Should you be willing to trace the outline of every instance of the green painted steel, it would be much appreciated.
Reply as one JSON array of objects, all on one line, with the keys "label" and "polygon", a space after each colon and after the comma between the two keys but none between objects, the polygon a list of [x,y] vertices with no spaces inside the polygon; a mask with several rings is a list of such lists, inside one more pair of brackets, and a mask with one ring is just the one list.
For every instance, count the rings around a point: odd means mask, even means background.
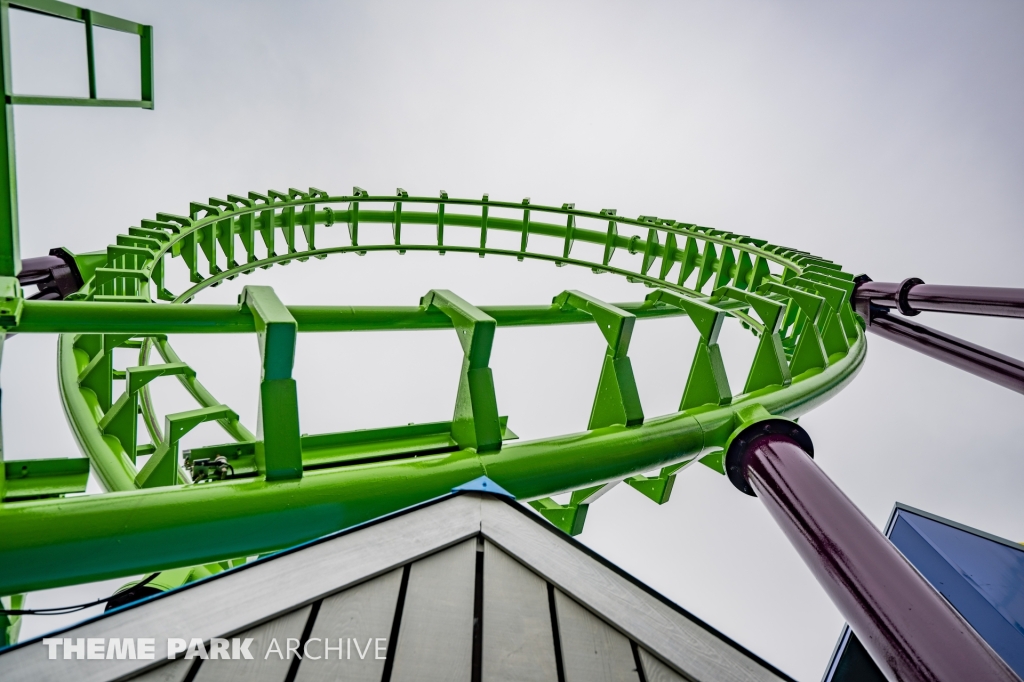
[{"label": "green painted steel", "polygon": [[[187,217],[162,213],[119,236],[98,265],[93,255],[78,256],[92,274],[69,301],[14,301],[9,332],[61,334],[58,371],[64,407],[76,439],[109,494],[0,504],[0,560],[0,592],[11,593],[145,571],[210,563],[286,547],[444,493],[463,481],[486,474],[569,532],[581,531],[587,508],[611,484],[624,481],[659,504],[669,501],[674,478],[696,460],[720,469],[720,450],[747,410],[760,409],[793,419],[824,400],[854,375],[864,357],[865,340],[849,306],[852,277],[830,262],[767,242],[670,220],[492,200],[370,195],[361,189],[344,196],[294,190],[193,203]],[[611,305],[577,290],[555,295],[551,306],[477,307],[451,292],[434,291],[409,307],[286,306],[267,287],[246,287],[239,306],[186,304],[210,285],[278,263],[373,251],[468,253],[547,261],[626,276],[653,289],[644,301]],[[452,421],[413,434],[407,428],[300,437],[291,371],[296,332],[453,329],[467,353]],[[515,443],[501,425],[487,361],[491,339],[503,326],[595,323],[608,344],[588,431],[556,438]],[[258,423],[255,435],[241,425],[235,412],[212,396],[166,340],[173,333],[248,333],[260,342],[262,363],[261,407],[274,405],[275,424]],[[676,415],[645,420],[629,362],[628,343],[635,320],[670,315],[689,315],[701,336]],[[732,395],[717,346],[718,333],[730,317],[761,338],[743,393]],[[160,417],[147,392],[150,381],[178,379],[198,401],[195,411]],[[180,434],[204,420],[222,424],[229,442],[178,454]],[[118,376],[110,360],[115,347],[139,348],[139,365]],[[150,436],[148,444],[116,416],[139,408]],[[185,291],[168,291],[164,276],[168,267],[182,267],[191,283]],[[317,248],[314,239],[321,230],[342,230],[343,245]],[[501,230],[516,234],[520,250],[487,246]],[[465,232],[475,230],[483,246],[461,246]],[[550,499],[561,492],[575,492],[566,505]],[[580,251],[585,243],[597,245],[592,261]],[[518,210],[520,218],[498,215],[499,210]],[[162,362],[149,364],[154,347]],[[136,461],[151,455],[141,471]]]},{"label": "green painted steel", "polygon": [[[97,98],[91,67],[89,101],[43,101],[11,95],[6,33],[2,55],[7,93],[7,203],[0,206],[0,345],[4,334],[58,333],[58,384],[67,421],[91,469],[108,493],[80,497],[84,461],[0,467],[0,596],[149,571],[179,569],[182,577],[206,573],[189,569],[282,549],[446,493],[453,487],[485,474],[568,533],[581,532],[590,505],[612,486],[624,482],[658,504],[668,503],[676,476],[697,461],[724,473],[721,453],[731,434],[743,424],[770,416],[794,419],[821,404],[853,378],[867,353],[863,330],[850,305],[854,277],[832,262],[758,239],[674,220],[539,204],[449,197],[372,194],[358,187],[345,196],[317,189],[255,192],[193,202],[183,213],[158,213],[119,233],[105,250],[74,256],[84,284],[64,301],[26,301],[15,279],[19,258],[10,106],[22,103],[152,107],[152,28],[49,0],[0,1],[4,32],[7,7],[19,7],[140,35],[143,99],[119,104]],[[554,292],[551,306],[483,306],[468,293],[431,289],[415,306],[381,307],[288,305],[267,286],[245,286],[237,306],[190,303],[207,288],[274,265],[377,252],[446,254],[454,266],[460,254],[539,261],[618,275],[652,290],[641,302],[609,304],[581,291]],[[299,333],[452,329],[465,353],[451,421],[354,432],[302,435],[293,367]],[[607,344],[588,423],[576,434],[519,442],[501,413],[489,363],[491,344],[504,326],[593,323]],[[687,315],[700,333],[676,414],[646,418],[628,354],[631,335],[638,320]],[[202,384],[193,368],[170,347],[169,334],[252,334],[260,350],[260,408],[254,434]],[[730,387],[717,341],[724,324],[740,324],[759,339],[742,391]],[[150,396],[150,384],[174,377],[196,401],[195,410],[163,415]],[[219,423],[225,439],[180,453],[180,438],[203,422]],[[123,347],[138,350],[138,365],[116,370],[112,354]],[[565,504],[552,497],[571,492]],[[173,291],[171,281],[189,282]]]},{"label": "green painted steel", "polygon": [[[3,82],[3,120],[0,124],[0,147],[6,156],[0,163],[0,213],[0,276],[16,276],[21,269],[14,135],[13,105],[128,107],[153,109],[154,97],[153,34],[152,27],[55,0],[0,0],[0,76]],[[13,92],[12,81],[9,27],[9,13],[11,8],[84,24],[86,40],[86,54],[89,94],[87,98],[58,96],[18,95]],[[140,37],[140,100],[98,98],[97,91],[93,33],[95,27],[136,35]]]}]

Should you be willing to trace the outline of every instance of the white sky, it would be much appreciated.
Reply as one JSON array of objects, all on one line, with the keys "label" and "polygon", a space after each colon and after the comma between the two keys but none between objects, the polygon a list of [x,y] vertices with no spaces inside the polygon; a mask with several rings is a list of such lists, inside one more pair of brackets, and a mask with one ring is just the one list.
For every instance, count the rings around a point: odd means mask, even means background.
[{"label": "white sky", "polygon": [[[565,3],[141,2],[94,0],[89,7],[156,26],[156,110],[18,107],[16,117],[23,256],[41,255],[55,245],[78,251],[102,250],[118,232],[159,211],[186,213],[188,201],[235,193],[314,186],[342,195],[356,184],[369,190],[500,198],[677,218],[805,249],[883,281],[917,276],[934,283],[1022,286],[1024,143],[1024,6],[1016,2],[699,2]],[[801,421],[815,440],[818,463],[879,527],[898,500],[1011,539],[1024,540],[1021,397],[874,337],[866,365],[850,389]],[[592,507],[582,541],[800,680],[819,680],[843,621],[759,502],[735,491],[726,479],[699,465],[680,476],[670,503],[661,508],[622,485]],[[450,418],[461,351],[450,333],[303,335],[296,367],[304,432],[312,433]],[[543,303],[566,288],[578,288],[610,301],[639,300],[648,290],[604,275],[511,260],[383,254],[274,268],[209,291],[202,302],[232,302],[243,284],[270,283],[286,303],[413,304],[430,288],[449,288],[476,304]],[[596,329],[580,327],[499,331],[492,359],[501,411],[523,438],[580,430],[586,422],[604,344]],[[4,447],[8,458],[76,455],[55,388],[55,338],[20,336],[4,345]],[[79,25],[20,15],[12,20],[15,91],[86,95],[84,41]],[[695,339],[686,320],[639,323],[631,351],[648,417],[675,410]],[[255,428],[258,351],[254,337],[176,338],[175,347],[212,391]],[[137,96],[135,50],[130,36],[99,37],[100,96]],[[1012,355],[1024,346],[1024,328],[1014,321],[931,316],[917,319]],[[108,595],[121,581],[33,595],[30,607],[64,604]],[[725,333],[726,364],[739,389],[752,339],[734,329]],[[158,384],[156,400],[167,412],[189,407],[173,379]],[[23,636],[39,634],[66,620],[28,619]],[[198,429],[191,443],[221,441],[215,430]]]}]

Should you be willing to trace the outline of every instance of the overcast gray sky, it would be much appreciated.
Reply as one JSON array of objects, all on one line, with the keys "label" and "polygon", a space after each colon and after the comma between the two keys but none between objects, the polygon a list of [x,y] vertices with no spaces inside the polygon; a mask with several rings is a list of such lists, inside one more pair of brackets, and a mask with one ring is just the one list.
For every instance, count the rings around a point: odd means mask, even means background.
[{"label": "overcast gray sky", "polygon": [[[16,119],[23,256],[41,255],[56,245],[79,251],[101,250],[121,231],[158,211],[186,213],[188,201],[252,190],[314,186],[342,195],[356,185],[381,194],[400,186],[414,193],[521,200],[675,218],[802,248],[884,281],[916,276],[935,283],[1024,286],[1019,264],[1024,240],[1024,5],[1018,2],[427,2],[153,2],[94,0],[89,7],[156,26],[156,110],[19,107]],[[1024,540],[1022,397],[873,337],[865,367],[850,389],[801,421],[815,440],[818,463],[880,527],[898,500],[1014,540]],[[800,680],[819,680],[843,621],[761,505],[699,465],[680,476],[671,502],[661,508],[622,485],[593,505],[581,540]],[[452,334],[432,333],[302,336],[297,363],[303,430],[311,433],[450,418],[461,351]],[[571,287],[611,300],[639,300],[645,288],[571,268],[489,259],[384,254],[340,257],[261,272],[208,292],[200,301],[232,301],[243,284],[270,283],[287,303],[412,304],[430,288],[449,288],[476,304],[540,303]],[[501,411],[524,439],[584,428],[604,343],[593,327],[499,332],[492,361]],[[55,380],[55,339],[20,335],[4,346],[4,446],[8,457],[72,456],[77,452],[62,415]],[[12,22],[15,88],[18,93],[86,94],[84,44],[80,25],[17,15]],[[648,416],[672,412],[678,403],[695,337],[684,319],[639,324],[631,352]],[[173,339],[208,387],[254,427],[259,356],[254,337]],[[919,319],[1013,355],[1024,349],[1024,328],[1014,321],[932,316]],[[132,96],[137,71],[131,38],[103,34],[99,39],[100,95]],[[741,386],[751,348],[749,335],[727,330],[724,344],[733,387]],[[109,594],[116,582],[32,596],[36,607]],[[155,389],[161,410],[189,409],[172,381]],[[64,621],[33,618],[22,632],[31,637]],[[193,440],[221,441],[215,430],[199,430]]]}]

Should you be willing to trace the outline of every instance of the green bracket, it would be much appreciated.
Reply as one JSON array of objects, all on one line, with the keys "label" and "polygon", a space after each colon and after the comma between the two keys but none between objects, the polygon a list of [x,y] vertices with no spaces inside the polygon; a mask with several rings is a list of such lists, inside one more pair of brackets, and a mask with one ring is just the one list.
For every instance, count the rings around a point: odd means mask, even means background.
[{"label": "green bracket", "polygon": [[82,334],[74,342],[75,348],[84,352],[89,359],[87,363],[81,370],[78,377],[78,383],[82,388],[91,390],[101,411],[105,413],[111,409],[113,402],[113,350],[130,339],[131,335],[97,334]]},{"label": "green bracket", "polygon": [[718,257],[712,241],[706,241],[704,251],[701,257],[697,280],[695,288],[700,291],[716,272],[716,266],[718,263]]},{"label": "green bracket", "polygon": [[701,338],[693,359],[680,405],[680,411],[707,405],[719,406],[729,404],[733,398],[718,342],[718,338],[727,312],[708,303],[663,290],[658,290],[648,295],[646,300],[655,303],[661,302],[684,310],[697,328]]},{"label": "green bracket", "polygon": [[[6,479],[7,479],[6,468],[4,465],[4,450],[2,432],[2,419],[0,419],[0,501],[2,501],[7,492],[8,485]],[[4,344],[6,340],[7,331],[4,329],[0,329],[0,359],[2,359],[2,353]],[[0,398],[2,398],[2,390],[0,390]],[[0,416],[2,416],[2,408],[0,408]],[[2,405],[2,400],[0,400],[0,405]]]},{"label": "green bracket", "polygon": [[478,453],[500,451],[502,440],[492,372],[488,365],[497,321],[448,290],[431,290],[421,300],[421,306],[438,310],[451,319],[463,348],[464,354],[452,427],[452,438],[462,448],[474,448]]},{"label": "green bracket", "polygon": [[847,295],[843,289],[826,283],[812,280],[801,276],[790,281],[791,285],[812,290],[825,300],[821,316],[820,332],[826,355],[831,358],[835,354],[845,354],[849,349],[849,343],[843,321],[838,311],[842,310],[847,304]]},{"label": "green bracket", "polygon": [[[570,212],[567,216],[563,247],[562,258],[568,260],[570,257],[571,250],[574,244],[576,235],[576,226],[575,215]],[[576,208],[574,203],[563,203],[562,210],[567,211],[571,211]],[[556,265],[560,267],[566,264],[562,261],[557,261]]]},{"label": "green bracket", "polygon": [[184,363],[173,363],[130,367],[125,370],[126,390],[104,415],[99,424],[99,428],[104,434],[117,438],[125,452],[133,462],[137,459],[137,434],[139,403],[139,390],[153,380],[162,376],[183,375],[195,378],[195,371]]},{"label": "green bracket", "polygon": [[181,438],[201,423],[226,419],[237,419],[238,415],[225,405],[218,405],[184,412],[166,415],[165,420],[164,440],[160,443],[143,468],[136,477],[136,484],[142,488],[176,485],[181,482],[178,472],[178,444]]},{"label": "green bracket", "polygon": [[296,479],[302,477],[302,464],[297,393],[297,386],[292,374],[297,336],[297,324],[294,318],[269,286],[246,286],[240,296],[240,309],[252,311],[255,323],[261,356],[261,379],[256,454],[257,466],[268,480]]},{"label": "green bracket", "polygon": [[676,234],[672,232],[667,232],[665,245],[662,254],[661,262],[659,270],[659,279],[665,281],[677,258],[678,251]]},{"label": "green bracket", "polygon": [[687,462],[662,468],[659,475],[653,477],[641,476],[636,476],[625,479],[626,483],[659,505],[662,505],[669,501],[677,473],[686,466]]},{"label": "green bracket", "polygon": [[[440,200],[437,205],[436,222],[436,236],[437,244],[440,248],[444,246],[445,208],[445,203],[448,199],[448,194],[443,189],[440,193]],[[439,255],[445,255],[445,251],[443,248],[438,251]]]},{"label": "green bracket", "polygon": [[[798,376],[809,369],[824,369],[829,365],[828,357],[819,327],[823,311],[826,306],[825,299],[817,295],[792,286],[784,285],[773,282],[767,282],[759,289],[759,293],[774,294],[789,298],[793,305],[797,307],[803,319],[790,365],[791,375]],[[791,283],[797,281],[792,278]]]},{"label": "green bracket", "polygon": [[736,287],[740,289],[746,289],[751,275],[753,271],[753,262],[749,253],[745,251],[741,251],[739,255],[739,260],[736,266],[735,275],[733,282]]},{"label": "green bracket", "polygon": [[553,303],[564,310],[577,310],[587,313],[594,319],[605,338],[608,345],[588,426],[591,430],[616,424],[635,426],[643,423],[644,417],[630,359],[627,354],[633,328],[636,320],[635,315],[578,291],[570,290],[555,297]]},{"label": "green bracket", "polygon": [[575,536],[582,533],[590,504],[594,502],[619,482],[612,482],[577,490],[572,492],[569,503],[563,505],[556,502],[549,497],[531,501],[527,503],[540,513],[545,519],[564,532],[571,536]]},{"label": "green bracket", "polygon": [[771,386],[788,386],[793,380],[779,333],[785,316],[786,305],[775,300],[726,285],[715,291],[711,299],[711,303],[727,298],[747,303],[762,321],[763,327],[753,363],[743,393],[748,393]]},{"label": "green bracket", "polygon": [[677,282],[678,286],[683,286],[695,269],[699,256],[699,249],[696,238],[692,236],[687,236],[686,243],[681,260],[680,270]]},{"label": "green bracket", "polygon": [[481,201],[480,236],[480,250],[479,257],[484,259],[485,255],[484,250],[486,249],[487,243],[488,224],[489,212],[489,194],[483,194]]},{"label": "green bracket", "polygon": [[24,304],[23,293],[19,282],[16,277],[0,277],[0,327],[7,328],[16,326],[20,321]]},{"label": "green bracket", "polygon": [[602,264],[608,266],[614,254],[618,237],[618,222],[614,219],[617,215],[617,209],[601,209],[600,214],[603,217],[608,217],[607,230],[603,247]]},{"label": "green bracket", "polygon": [[[392,228],[393,240],[395,245],[401,245],[402,241],[401,233],[402,227],[402,211],[403,203],[401,200],[409,196],[407,191],[401,188],[397,188],[396,195],[398,199],[393,206],[393,215]],[[400,255],[404,255],[407,251],[403,249],[398,251]]]},{"label": "green bracket", "polygon": [[803,279],[826,285],[832,288],[837,288],[844,292],[842,300],[833,306],[841,319],[847,338],[852,339],[856,338],[859,318],[853,311],[851,300],[854,287],[853,279],[847,279],[848,273],[839,272],[834,270],[827,270],[814,266],[809,266],[800,277]]},{"label": "green bracket", "polygon": [[6,490],[0,497],[5,501],[60,496],[70,493],[85,492],[90,468],[90,461],[86,458],[54,458],[52,459],[7,461],[3,463],[3,476],[6,480]]},{"label": "green bracket", "polygon": [[[523,211],[520,246],[520,254],[527,253],[528,242],[531,226],[531,212],[529,208],[530,202],[530,197],[522,199]],[[521,262],[524,260],[524,256],[520,255],[516,259]]]},{"label": "green bracket", "polygon": [[[22,615],[11,615],[0,613],[0,648],[7,647],[19,642],[18,641],[22,620]],[[7,610],[20,610],[25,608],[25,594],[16,594],[14,595],[0,597],[0,609]]]},{"label": "green bracket", "polygon": [[[655,260],[659,249],[659,245],[658,230],[652,227],[648,229],[640,272],[643,275],[647,275]],[[658,219],[651,217],[647,217],[641,216],[639,221],[647,223],[655,223]]]}]

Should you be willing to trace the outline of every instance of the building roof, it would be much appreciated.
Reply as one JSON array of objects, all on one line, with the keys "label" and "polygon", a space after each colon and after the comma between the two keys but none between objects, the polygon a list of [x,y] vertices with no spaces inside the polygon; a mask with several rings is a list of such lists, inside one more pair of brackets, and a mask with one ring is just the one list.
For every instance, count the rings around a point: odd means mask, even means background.
[{"label": "building roof", "polygon": [[[8,682],[55,680],[95,682],[129,679],[157,682],[365,680],[399,682],[509,680],[565,682],[714,680],[718,682],[776,682],[790,678],[500,493],[462,491],[289,550],[99,616],[58,634],[62,638],[101,638],[109,648],[109,638],[154,638],[155,660],[65,660],[59,651],[53,661],[40,638],[0,652],[0,677]],[[168,637],[210,642],[211,638],[252,638],[253,660],[167,658]],[[307,658],[282,659],[273,649],[274,639],[284,653],[288,637],[310,645]],[[329,660],[322,658],[324,640],[330,643]]]},{"label": "building roof", "polygon": [[[1024,676],[1024,546],[897,502],[888,523],[886,535],[920,573],[964,618],[1018,675]],[[826,682],[885,680],[883,676],[849,626],[845,626],[824,678]]]}]

